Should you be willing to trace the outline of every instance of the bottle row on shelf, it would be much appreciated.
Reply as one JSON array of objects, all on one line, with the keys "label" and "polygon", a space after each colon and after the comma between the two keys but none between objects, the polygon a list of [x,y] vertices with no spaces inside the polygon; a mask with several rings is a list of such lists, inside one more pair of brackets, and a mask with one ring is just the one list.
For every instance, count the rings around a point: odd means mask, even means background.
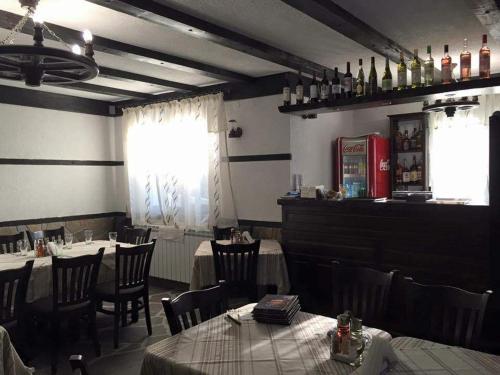
[{"label": "bottle row on shelf", "polygon": [[411,136],[409,134],[409,130],[405,128],[404,132],[405,133],[401,132],[399,126],[396,127],[396,132],[394,137],[395,143],[395,148],[396,152],[421,152],[423,148],[424,140],[424,135],[421,124],[418,129],[418,131],[416,127],[413,128],[413,132]]},{"label": "bottle row on shelf", "polygon": [[397,185],[404,184],[419,184],[422,182],[423,174],[423,162],[421,159],[418,163],[416,157],[417,156],[413,156],[413,161],[412,165],[408,168],[406,158],[404,158],[402,163],[398,160],[396,167],[395,177],[395,181]]},{"label": "bottle row on shelf", "polygon": [[[385,69],[381,82],[381,92],[389,92],[395,90],[403,90],[425,86],[431,86],[438,83],[449,84],[454,81],[453,69],[456,64],[452,63],[448,45],[444,45],[444,54],[441,60],[441,77],[439,83],[434,77],[434,61],[430,44],[427,48],[427,57],[423,62],[423,77],[422,73],[422,64],[418,56],[418,49],[414,50],[413,58],[410,63],[411,79],[411,84],[408,83],[408,68],[403,52],[400,53],[400,61],[397,66],[397,86],[394,85],[388,57],[386,57]],[[341,81],[337,67],[334,68],[334,75],[330,82],[325,69],[321,82],[317,79],[315,73],[309,85],[309,103],[330,102],[340,98],[347,98],[374,95],[379,92],[378,79],[375,63],[375,57],[371,57],[371,65],[367,83],[363,69],[363,60],[359,58],[359,69],[357,78],[353,78],[350,68],[350,62],[347,62],[347,70]],[[479,78],[490,78],[490,62],[491,52],[487,44],[487,36],[485,33],[482,38],[482,46],[479,52]],[[466,81],[471,79],[471,63],[472,55],[467,46],[467,39],[464,39],[464,46],[460,56],[460,80]],[[304,94],[304,82],[300,70],[298,80],[295,89],[296,104],[302,104],[306,102]],[[291,105],[291,97],[292,91],[287,78],[283,90],[283,99],[285,107]]]}]

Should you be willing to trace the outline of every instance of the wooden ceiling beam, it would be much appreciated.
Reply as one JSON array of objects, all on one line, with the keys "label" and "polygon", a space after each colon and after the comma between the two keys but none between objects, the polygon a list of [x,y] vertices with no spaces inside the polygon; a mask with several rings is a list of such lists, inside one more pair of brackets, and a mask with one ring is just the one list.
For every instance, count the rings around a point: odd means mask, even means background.
[{"label": "wooden ceiling beam", "polygon": [[120,89],[112,87],[92,84],[84,82],[79,82],[63,85],[51,85],[62,88],[88,92],[107,95],[124,97],[140,99],[146,100],[150,100],[155,98],[154,94],[145,93],[127,90]]},{"label": "wooden ceiling beam", "polygon": [[324,69],[332,76],[333,69],[300,57],[287,52],[239,33],[214,24],[154,1],[132,0],[86,0],[98,5],[142,19],[163,26],[167,26],[192,37],[209,41],[258,58],[296,70],[302,70],[304,73],[322,75]]},{"label": "wooden ceiling beam", "polygon": [[[148,63],[171,69],[213,78],[224,81],[245,81],[249,82],[254,79],[249,76],[222,68],[180,57],[153,50],[94,35],[93,40],[94,46],[94,50],[121,57],[127,58],[144,63]],[[81,31],[48,23],[47,26],[59,36],[68,44],[83,44]],[[7,11],[0,10],[0,28],[8,29],[12,29],[22,17],[18,15]],[[33,35],[33,26],[31,22],[28,22],[23,29],[23,33]],[[52,36],[45,33],[44,38],[54,40]]]}]

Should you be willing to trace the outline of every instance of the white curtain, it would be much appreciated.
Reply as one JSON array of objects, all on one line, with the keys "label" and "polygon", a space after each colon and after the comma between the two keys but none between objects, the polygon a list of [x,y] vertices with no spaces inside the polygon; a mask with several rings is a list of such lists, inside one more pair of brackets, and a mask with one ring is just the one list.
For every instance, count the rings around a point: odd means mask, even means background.
[{"label": "white curtain", "polygon": [[500,108],[500,99],[498,95],[484,95],[479,98],[480,106],[473,110],[456,112],[454,117],[449,118],[443,113],[435,113],[430,115],[429,130],[429,146],[431,158],[429,162],[430,174],[430,185],[436,198],[466,199],[475,204],[489,204],[489,118],[494,111]]},{"label": "white curtain", "polygon": [[221,194],[219,137],[218,133],[226,130],[226,120],[223,97],[223,93],[132,108],[124,109],[124,145],[130,204],[130,215],[134,224],[147,225],[157,225],[184,230],[208,230],[220,220]]}]

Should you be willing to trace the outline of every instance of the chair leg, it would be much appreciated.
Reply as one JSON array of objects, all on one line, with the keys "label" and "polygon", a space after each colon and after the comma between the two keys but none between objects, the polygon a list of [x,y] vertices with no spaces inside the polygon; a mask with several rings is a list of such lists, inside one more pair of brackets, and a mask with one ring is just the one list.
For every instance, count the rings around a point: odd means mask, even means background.
[{"label": "chair leg", "polygon": [[119,342],[119,326],[121,313],[120,315],[120,309],[121,303],[119,302],[115,302],[114,305],[114,329],[113,333],[114,347],[115,349],[118,348]]},{"label": "chair leg", "polygon": [[131,321],[134,323],[137,323],[138,319],[138,316],[139,302],[137,299],[132,301],[132,317]]},{"label": "chair leg", "polygon": [[56,318],[51,321],[51,334],[52,338],[51,359],[51,372],[52,374],[56,374],[57,370],[58,354],[59,350],[59,334],[60,324],[59,320]]},{"label": "chair leg", "polygon": [[143,297],[144,306],[145,318],[147,327],[148,335],[151,336],[152,334],[152,329],[150,312],[149,301],[149,295],[147,294],[146,293]]},{"label": "chair leg", "polygon": [[126,327],[127,325],[127,317],[128,301],[124,302],[122,302],[121,309],[121,319],[122,327]]},{"label": "chair leg", "polygon": [[101,357],[101,350],[99,341],[98,337],[96,321],[96,311],[94,307],[92,307],[89,311],[88,315],[89,323],[89,330],[91,338],[93,342],[95,352],[97,357]]}]

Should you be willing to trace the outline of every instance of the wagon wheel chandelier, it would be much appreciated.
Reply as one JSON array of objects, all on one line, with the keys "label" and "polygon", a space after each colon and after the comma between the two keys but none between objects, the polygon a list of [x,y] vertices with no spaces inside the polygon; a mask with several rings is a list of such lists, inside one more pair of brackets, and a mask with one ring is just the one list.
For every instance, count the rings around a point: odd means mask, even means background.
[{"label": "wagon wheel chandelier", "polygon": [[[18,81],[24,81],[27,86],[37,87],[43,83],[60,85],[86,81],[96,77],[99,73],[98,66],[94,60],[93,55],[92,34],[87,29],[83,33],[83,38],[85,45],[84,55],[81,54],[81,48],[77,45],[69,46],[45,24],[35,12],[39,0],[19,0],[21,7],[27,9],[27,14],[11,29],[6,38],[0,41],[0,78]],[[32,20],[34,32],[33,37],[34,45],[19,45],[13,44],[15,35],[20,32],[29,20]],[[44,37],[44,30],[63,45],[65,49],[47,47],[43,45]]]}]

